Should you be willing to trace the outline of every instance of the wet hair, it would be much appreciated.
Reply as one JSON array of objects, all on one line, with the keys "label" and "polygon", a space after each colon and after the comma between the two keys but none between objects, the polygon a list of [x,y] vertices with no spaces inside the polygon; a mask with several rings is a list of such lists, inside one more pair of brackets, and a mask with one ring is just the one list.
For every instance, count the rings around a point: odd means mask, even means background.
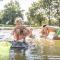
[{"label": "wet hair", "polygon": [[22,18],[18,17],[16,18],[14,23],[17,24],[15,23],[20,22],[22,25]]},{"label": "wet hair", "polygon": [[46,27],[48,25],[43,25],[43,27]]}]

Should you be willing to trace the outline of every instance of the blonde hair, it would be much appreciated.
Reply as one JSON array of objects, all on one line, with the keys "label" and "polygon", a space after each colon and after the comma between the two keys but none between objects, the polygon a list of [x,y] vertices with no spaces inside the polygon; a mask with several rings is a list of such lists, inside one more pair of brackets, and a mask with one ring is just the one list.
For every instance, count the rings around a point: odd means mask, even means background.
[{"label": "blonde hair", "polygon": [[14,23],[16,24],[16,22],[20,22],[22,25],[22,18],[20,17],[18,17],[16,18]]}]

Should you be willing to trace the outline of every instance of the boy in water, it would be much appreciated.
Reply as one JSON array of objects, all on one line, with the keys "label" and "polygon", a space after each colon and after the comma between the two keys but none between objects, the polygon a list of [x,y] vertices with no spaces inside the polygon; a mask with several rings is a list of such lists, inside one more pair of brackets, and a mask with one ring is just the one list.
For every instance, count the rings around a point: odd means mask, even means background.
[{"label": "boy in water", "polygon": [[44,37],[47,38],[47,37],[49,33],[47,25],[43,25],[42,31],[41,32]]},{"label": "boy in water", "polygon": [[15,40],[16,41],[24,41],[25,43],[25,39],[27,35],[28,37],[30,35],[30,31],[24,26],[22,24],[22,19],[20,18],[16,18],[15,23],[15,27],[13,33]]}]

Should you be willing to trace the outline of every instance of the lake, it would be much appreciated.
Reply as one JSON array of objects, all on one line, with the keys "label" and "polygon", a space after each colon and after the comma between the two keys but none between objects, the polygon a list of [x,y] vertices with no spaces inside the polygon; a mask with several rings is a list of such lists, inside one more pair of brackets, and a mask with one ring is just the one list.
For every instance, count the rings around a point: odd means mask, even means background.
[{"label": "lake", "polygon": [[[6,52],[6,54],[4,55],[4,51],[7,50],[5,49],[3,50],[2,54],[0,54],[0,60],[60,60],[60,41],[59,40],[54,41],[55,42],[55,45],[52,46],[44,46],[43,44],[42,45],[36,42],[36,46],[35,45],[32,45],[30,44],[30,46],[28,47],[28,49],[19,49],[19,48],[16,49],[16,48],[11,48],[9,49],[9,52]],[[11,30],[2,30],[0,31],[1,33],[0,33],[0,40],[3,40],[3,39],[8,39],[9,36],[9,37],[12,31]],[[1,37],[3,37],[1,38]],[[43,42],[42,42],[43,43]]]}]

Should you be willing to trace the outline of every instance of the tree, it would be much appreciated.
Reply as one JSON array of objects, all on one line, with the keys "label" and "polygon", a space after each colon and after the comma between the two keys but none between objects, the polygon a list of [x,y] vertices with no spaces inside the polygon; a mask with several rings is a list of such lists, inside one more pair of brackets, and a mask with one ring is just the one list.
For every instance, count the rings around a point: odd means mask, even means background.
[{"label": "tree", "polygon": [[4,12],[2,11],[4,10],[0,11],[0,23],[1,23],[3,16]]},{"label": "tree", "polygon": [[[51,25],[52,18],[56,19],[59,23],[60,19],[60,18],[57,17],[59,16],[60,16],[60,0],[42,0],[43,4],[41,4],[41,5],[45,11],[47,16],[49,20],[49,25]],[[41,0],[39,0],[39,1],[40,1]],[[59,24],[60,26],[60,23]],[[58,15],[58,16],[57,16],[57,15]]]},{"label": "tree", "polygon": [[1,23],[6,24],[14,24],[14,21],[16,17],[20,17],[23,18],[23,16],[22,12],[23,12],[20,7],[18,2],[17,1],[13,2],[12,1],[6,5],[5,6],[3,17]]},{"label": "tree", "polygon": [[56,11],[55,15],[54,14],[54,18],[55,16],[56,18],[58,22],[59,28],[60,26],[60,0],[56,0],[58,1],[55,1],[56,5],[54,5],[54,7]]},{"label": "tree", "polygon": [[39,10],[43,8],[40,7],[40,3],[38,2],[34,2],[29,9],[29,12],[27,13],[27,17],[30,24],[33,24],[42,25],[42,22],[45,21],[44,13]]},{"label": "tree", "polygon": [[[52,23],[52,19],[54,21],[54,20],[58,20],[56,21],[59,22],[59,27],[60,25],[60,17],[59,19],[60,15],[60,0],[38,0],[38,1],[33,3],[31,7],[30,6],[29,11],[27,15],[29,16],[27,16],[30,21],[32,21],[36,22],[34,21],[38,22],[36,21],[42,22],[38,24],[41,24],[43,21],[47,20],[49,25],[53,24]],[[40,15],[40,16],[39,17],[39,15]],[[41,17],[42,17],[42,18],[41,19]],[[56,22],[54,22],[54,23],[55,23]],[[58,25],[58,24],[57,23],[57,25]]]}]

